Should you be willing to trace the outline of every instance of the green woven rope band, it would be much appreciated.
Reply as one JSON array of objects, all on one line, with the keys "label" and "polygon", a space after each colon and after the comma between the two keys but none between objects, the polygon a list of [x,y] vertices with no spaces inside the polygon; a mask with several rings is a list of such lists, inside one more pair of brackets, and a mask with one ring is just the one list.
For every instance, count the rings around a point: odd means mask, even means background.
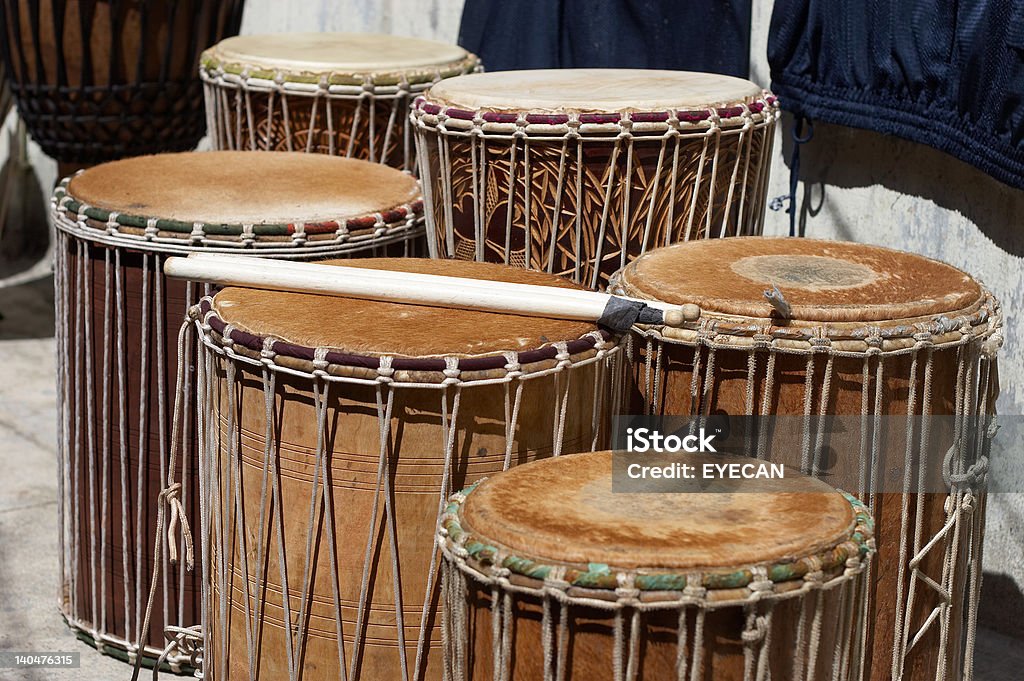
[{"label": "green woven rope band", "polygon": [[[626,572],[635,575],[635,587],[642,591],[680,591],[690,586],[714,590],[745,588],[755,580],[752,567],[694,570],[683,573],[655,569],[619,570],[604,563],[590,563],[586,566],[568,566],[561,578],[574,587],[614,590],[620,586],[618,575]],[[870,542],[874,535],[874,521],[863,502],[844,492],[840,492],[853,508],[855,515],[855,529],[846,540],[826,551],[802,557],[792,562],[765,565],[768,580],[777,584],[801,579],[811,571],[832,569],[842,566],[851,556],[863,560],[872,550]],[[464,501],[480,483],[476,483],[452,497],[445,508],[442,525],[446,532],[448,545],[462,545],[469,557],[481,564],[508,569],[512,573],[540,581],[547,579],[556,566],[539,559],[513,555],[505,555],[485,538],[476,536],[462,527],[459,515]],[[700,572],[702,580],[700,585],[688,585],[688,576]],[[502,555],[500,565],[495,565],[495,559]]]},{"label": "green woven rope band", "polygon": [[[82,215],[89,219],[104,223],[108,223],[113,215],[116,225],[143,230],[149,228],[151,223],[158,231],[186,235],[192,234],[196,227],[195,223],[171,219],[133,215],[87,205],[71,196],[66,189],[69,179],[65,179],[54,191],[53,199],[59,211],[75,217]],[[378,222],[375,214],[340,219],[303,223],[269,223],[252,225],[251,232],[254,237],[275,237],[290,236],[296,233],[300,224],[303,232],[310,235],[335,233],[343,226],[354,230],[371,228]],[[381,213],[385,224],[401,223],[411,216],[416,217],[422,213],[422,200],[411,204],[395,207]],[[246,230],[242,224],[200,223],[202,234],[213,236],[241,236]]]}]

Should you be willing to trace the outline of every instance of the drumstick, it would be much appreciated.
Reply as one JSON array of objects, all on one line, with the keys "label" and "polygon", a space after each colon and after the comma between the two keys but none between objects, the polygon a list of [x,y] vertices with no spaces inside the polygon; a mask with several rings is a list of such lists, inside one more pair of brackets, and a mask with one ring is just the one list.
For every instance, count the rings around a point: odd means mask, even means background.
[{"label": "drumstick", "polygon": [[[524,295],[536,294],[541,288],[544,295],[590,302],[594,300],[593,292],[581,289],[531,285],[458,277],[401,271],[363,268],[357,268],[361,279],[378,281],[384,287],[397,280],[402,284],[414,282],[426,287],[435,286],[450,286],[470,290],[482,291],[484,295],[495,290],[495,284],[503,291],[521,290]],[[212,267],[218,267],[228,258],[236,259],[240,264],[254,266],[264,270],[269,267],[275,267],[287,273],[294,271],[294,264],[290,261],[263,259],[256,266],[251,257],[234,254],[195,253],[190,255],[190,259],[210,262]],[[665,312],[679,309],[679,307],[659,301],[617,296],[623,300],[634,301]],[[699,318],[699,308],[691,305],[683,312],[686,320],[691,321]],[[323,293],[316,291],[308,291],[312,293]]]},{"label": "drumstick", "polygon": [[535,316],[594,321],[623,332],[635,323],[675,326],[698,319],[700,311],[695,305],[674,306],[654,301],[636,300],[593,291],[428,274],[241,257],[236,255],[192,254],[186,258],[171,257],[166,260],[164,270],[167,276],[206,283],[444,307],[471,309]]}]

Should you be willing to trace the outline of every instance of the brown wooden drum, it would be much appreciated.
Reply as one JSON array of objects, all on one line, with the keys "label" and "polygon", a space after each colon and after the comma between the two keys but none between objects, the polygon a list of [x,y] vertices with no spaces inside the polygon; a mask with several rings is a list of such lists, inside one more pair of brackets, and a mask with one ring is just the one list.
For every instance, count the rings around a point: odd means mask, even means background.
[{"label": "brown wooden drum", "polygon": [[[610,289],[617,293],[700,307],[700,319],[679,329],[643,328],[634,333],[633,412],[660,415],[720,414],[761,417],[749,453],[789,463],[853,491],[867,501],[878,522],[878,555],[872,566],[872,596],[869,606],[868,668],[872,679],[953,679],[970,670],[978,596],[989,424],[997,391],[994,355],[1001,341],[999,306],[976,280],[949,265],[912,254],[861,244],[811,240],[758,238],[681,244],[649,252],[616,274]],[[841,415],[842,428],[831,429],[827,415]],[[797,435],[783,441],[781,431]]]},{"label": "brown wooden drum", "polygon": [[862,573],[872,546],[872,520],[862,504],[819,481],[779,479],[771,492],[613,493],[613,453],[599,452],[536,462],[499,474],[452,498],[442,519],[446,678],[459,681],[536,681],[544,678],[565,681],[740,681],[856,678],[865,591]]},{"label": "brown wooden drum", "polygon": [[[441,669],[435,530],[443,502],[453,490],[514,464],[557,454],[591,450],[605,441],[617,352],[616,340],[590,323],[228,287],[202,304],[201,385],[205,386],[204,501],[203,543],[209,546],[204,583],[209,597],[204,619],[204,678],[213,681],[248,679],[440,679]],[[354,266],[568,287],[570,282],[550,275],[487,264],[411,259],[360,260]]]},{"label": "brown wooden drum", "polygon": [[456,46],[423,39],[385,35],[334,33],[329,32],[239,36],[227,39],[203,52],[200,73],[205,84],[207,113],[214,148],[302,151],[356,157],[411,171],[415,168],[415,154],[408,109],[413,98],[439,80],[480,70],[479,58]]},{"label": "brown wooden drum", "polygon": [[773,96],[747,80],[711,74],[649,70],[567,69],[476,74],[442,81],[432,87],[413,107],[432,256],[499,262],[566,275],[592,288],[605,285],[610,274],[647,249],[684,240],[761,233],[777,106]]},{"label": "brown wooden drum", "polygon": [[194,148],[205,132],[201,85],[195,69],[202,50],[223,37],[238,34],[244,0],[129,0],[124,2],[72,0],[0,0],[0,22],[4,27],[2,54],[18,109],[33,139],[68,172],[79,166],[126,157],[166,151],[182,151]]},{"label": "brown wooden drum", "polygon": [[[152,572],[156,500],[166,483],[172,428],[173,387],[178,366],[175,337],[188,309],[203,294],[196,286],[162,276],[165,256],[210,250],[301,259],[373,252],[377,244],[401,249],[408,238],[421,232],[421,204],[415,180],[397,170],[360,161],[299,154],[268,154],[257,152],[207,152],[138,157],[96,166],[64,181],[53,196],[53,217],[57,230],[56,290],[58,366],[62,610],[69,624],[103,652],[134,659]],[[182,566],[163,565],[150,635],[142,653],[155,658],[164,647],[163,626],[196,623],[200,604],[199,580]],[[185,401],[181,419],[186,446],[180,499],[193,516],[198,508],[198,469],[194,456],[194,369],[185,372]],[[170,667],[180,670],[189,660],[171,656]]]}]

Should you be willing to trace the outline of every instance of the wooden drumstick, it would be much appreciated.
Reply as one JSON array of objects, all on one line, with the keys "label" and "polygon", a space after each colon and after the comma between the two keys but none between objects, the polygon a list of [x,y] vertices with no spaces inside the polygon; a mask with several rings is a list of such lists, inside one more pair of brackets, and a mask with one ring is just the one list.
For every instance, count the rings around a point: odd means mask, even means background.
[{"label": "wooden drumstick", "polygon": [[164,270],[168,276],[207,283],[445,307],[472,309],[525,315],[594,321],[620,331],[626,330],[634,323],[654,325],[680,326],[699,317],[700,311],[694,305],[676,306],[653,301],[631,299],[598,292],[536,285],[417,273],[241,257],[236,255],[193,254],[186,258],[172,257],[166,260]]}]

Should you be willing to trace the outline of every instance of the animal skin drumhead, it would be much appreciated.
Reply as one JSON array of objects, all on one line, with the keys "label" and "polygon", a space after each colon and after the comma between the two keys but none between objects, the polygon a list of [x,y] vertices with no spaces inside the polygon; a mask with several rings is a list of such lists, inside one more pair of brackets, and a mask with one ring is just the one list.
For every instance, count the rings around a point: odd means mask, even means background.
[{"label": "animal skin drumhead", "polygon": [[676,304],[694,303],[707,312],[765,318],[772,315],[773,309],[764,296],[766,291],[777,287],[792,310],[791,319],[801,321],[868,322],[939,316],[956,312],[976,304],[984,297],[980,284],[970,276],[950,265],[911,253],[862,244],[798,238],[757,238],[692,241],[650,251],[625,267],[618,275],[619,287],[624,294]]},{"label": "animal skin drumhead", "polygon": [[599,452],[551,458],[515,468],[487,480],[467,496],[462,515],[463,527],[481,541],[497,543],[512,554],[556,563],[603,564],[618,568],[656,567],[680,570],[734,567],[817,553],[847,541],[854,527],[855,514],[849,501],[824,483],[797,475],[774,481],[776,489],[767,493],[674,493],[652,494],[612,492],[612,452]]}]

